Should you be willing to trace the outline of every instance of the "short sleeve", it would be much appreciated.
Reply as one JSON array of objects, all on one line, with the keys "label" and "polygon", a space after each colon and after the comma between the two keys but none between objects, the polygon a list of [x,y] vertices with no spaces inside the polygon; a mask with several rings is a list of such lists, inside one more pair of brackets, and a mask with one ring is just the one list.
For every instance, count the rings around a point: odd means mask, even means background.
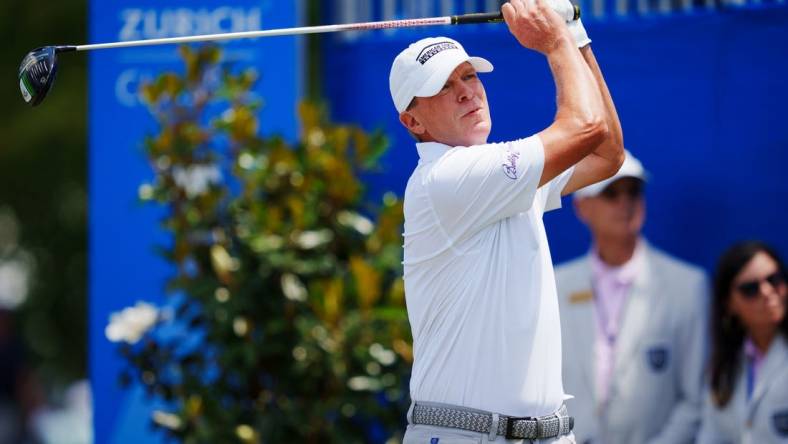
[{"label": "short sleeve", "polygon": [[561,203],[562,191],[566,186],[575,170],[575,166],[572,166],[539,189],[542,204],[543,212],[546,212],[561,208]]},{"label": "short sleeve", "polygon": [[510,142],[469,147],[456,147],[446,152],[436,163],[425,177],[425,183],[432,205],[443,228],[453,242],[472,235],[481,229],[498,221],[529,210],[534,203],[539,181],[544,167],[544,149],[540,139],[536,135],[531,137]]}]

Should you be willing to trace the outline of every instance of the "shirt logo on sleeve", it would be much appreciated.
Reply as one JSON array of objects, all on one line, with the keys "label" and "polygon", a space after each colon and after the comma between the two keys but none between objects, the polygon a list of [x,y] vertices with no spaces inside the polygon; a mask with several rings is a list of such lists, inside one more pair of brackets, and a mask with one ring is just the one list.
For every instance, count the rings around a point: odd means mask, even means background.
[{"label": "shirt logo on sleeve", "polygon": [[518,152],[514,152],[508,151],[506,157],[506,161],[502,164],[502,168],[505,175],[509,178],[515,180],[517,179],[517,163],[519,159],[520,155]]}]

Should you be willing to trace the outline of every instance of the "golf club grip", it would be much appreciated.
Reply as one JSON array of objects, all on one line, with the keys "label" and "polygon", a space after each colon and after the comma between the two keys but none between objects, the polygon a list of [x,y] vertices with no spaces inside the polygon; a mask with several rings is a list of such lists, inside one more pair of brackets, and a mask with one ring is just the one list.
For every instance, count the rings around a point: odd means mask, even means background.
[{"label": "golf club grip", "polygon": [[[468,24],[491,23],[499,23],[504,21],[502,12],[498,12],[496,13],[472,13],[454,16],[451,16],[451,24]],[[573,16],[571,21],[577,21],[581,16],[579,5],[573,4]]]},{"label": "golf club grip", "polygon": [[499,13],[472,13],[454,16],[451,16],[452,24],[468,24],[491,23],[499,23],[504,21],[502,13],[498,12]]}]

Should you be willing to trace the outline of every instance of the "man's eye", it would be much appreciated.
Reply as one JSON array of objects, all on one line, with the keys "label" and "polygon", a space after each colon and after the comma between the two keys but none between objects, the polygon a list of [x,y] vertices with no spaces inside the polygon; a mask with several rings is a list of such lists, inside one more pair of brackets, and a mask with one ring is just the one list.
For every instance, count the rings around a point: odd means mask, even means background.
[{"label": "man's eye", "polygon": [[477,77],[476,73],[469,73],[471,74],[466,74],[464,77],[465,80],[468,80],[473,79]]}]

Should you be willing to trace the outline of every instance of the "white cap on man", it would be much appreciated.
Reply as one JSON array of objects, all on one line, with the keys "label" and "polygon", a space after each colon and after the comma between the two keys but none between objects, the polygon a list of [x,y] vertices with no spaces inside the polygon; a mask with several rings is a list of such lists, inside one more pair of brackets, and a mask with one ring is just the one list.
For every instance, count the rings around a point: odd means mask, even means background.
[{"label": "white cap on man", "polygon": [[578,190],[573,193],[575,198],[579,198],[594,197],[600,194],[607,186],[620,179],[629,177],[639,179],[645,182],[649,176],[648,172],[644,169],[642,163],[627,150],[625,150],[625,160],[618,172],[611,177]]},{"label": "white cap on man", "polygon": [[477,72],[489,72],[493,71],[493,65],[484,58],[469,56],[458,41],[446,37],[433,37],[422,39],[410,45],[395,58],[391,68],[389,80],[392,99],[398,112],[404,112],[415,97],[430,97],[436,95],[441,89],[454,70],[462,63],[467,61],[474,67]]}]

